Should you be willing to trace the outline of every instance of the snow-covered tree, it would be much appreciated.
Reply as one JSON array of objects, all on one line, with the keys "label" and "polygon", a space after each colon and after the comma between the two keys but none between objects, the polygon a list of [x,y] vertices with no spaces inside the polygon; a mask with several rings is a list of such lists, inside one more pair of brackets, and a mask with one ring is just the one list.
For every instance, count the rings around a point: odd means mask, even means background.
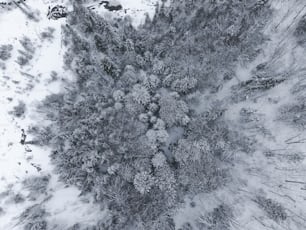
[{"label": "snow-covered tree", "polygon": [[144,87],[145,86],[149,92],[153,92],[157,89],[159,88],[160,83],[160,79],[155,75],[148,75],[150,76],[145,76],[143,83]]},{"label": "snow-covered tree", "polygon": [[123,91],[121,90],[115,90],[113,93],[113,97],[116,102],[121,102],[124,98],[125,95]]},{"label": "snow-covered tree", "polygon": [[168,127],[171,127],[175,125],[182,125],[186,122],[186,117],[189,111],[188,105],[182,100],[178,99],[176,95],[172,94],[166,94],[161,98],[159,103],[160,107],[160,111],[159,112],[161,119],[165,122]]},{"label": "snow-covered tree", "polygon": [[206,154],[211,154],[210,150],[210,145],[206,139],[202,139],[198,141],[194,141],[186,139],[180,139],[174,153],[175,159],[182,164],[186,164],[190,161],[198,161]]},{"label": "snow-covered tree", "polygon": [[166,159],[165,155],[161,152],[157,152],[159,153],[156,153],[152,159],[152,163],[155,168],[163,167],[166,163]]},{"label": "snow-covered tree", "polygon": [[189,92],[195,88],[197,84],[197,80],[194,78],[184,78],[182,79],[177,79],[173,81],[171,85],[171,89],[177,92],[181,93],[185,93]]},{"label": "snow-covered tree", "polygon": [[143,105],[147,105],[150,101],[151,97],[149,91],[143,86],[139,84],[135,84],[133,88],[132,95],[133,99],[138,103]]},{"label": "snow-covered tree", "polygon": [[129,88],[136,84],[138,82],[139,78],[138,74],[135,69],[132,65],[127,65],[124,69],[124,71],[120,78],[120,81],[117,83],[123,88]]},{"label": "snow-covered tree", "polygon": [[134,185],[137,191],[139,191],[141,194],[148,193],[154,184],[155,183],[154,178],[154,177],[149,174],[149,173],[145,171],[136,174],[134,180]]},{"label": "snow-covered tree", "polygon": [[149,145],[150,143],[151,148],[156,149],[161,145],[167,142],[167,140],[169,137],[169,136],[166,130],[155,130],[151,129],[147,131],[146,136],[148,140]]}]

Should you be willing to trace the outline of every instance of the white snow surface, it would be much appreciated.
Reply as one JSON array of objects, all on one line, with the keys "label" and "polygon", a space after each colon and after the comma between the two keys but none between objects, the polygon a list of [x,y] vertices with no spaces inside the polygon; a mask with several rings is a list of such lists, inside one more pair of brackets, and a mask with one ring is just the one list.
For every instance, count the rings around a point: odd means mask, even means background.
[{"label": "white snow surface", "polygon": [[[283,122],[278,119],[279,109],[284,105],[293,103],[296,99],[290,91],[295,84],[301,82],[305,79],[305,72],[306,62],[305,49],[297,45],[293,33],[301,17],[306,14],[306,6],[305,1],[276,0],[270,1],[274,12],[271,19],[265,29],[265,33],[269,38],[267,42],[262,45],[260,55],[252,62],[246,65],[242,63],[237,66],[236,77],[224,84],[222,90],[216,95],[201,95],[203,103],[196,109],[199,113],[210,107],[209,102],[216,99],[223,100],[227,109],[225,116],[234,129],[257,141],[255,153],[248,155],[242,152],[233,153],[234,163],[232,170],[233,179],[227,186],[211,194],[200,195],[191,200],[187,199],[185,208],[178,212],[176,216],[177,226],[181,226],[187,220],[194,226],[194,220],[212,210],[221,204],[227,204],[233,208],[235,218],[231,220],[231,229],[240,230],[264,230],[268,229],[279,230],[301,230],[306,229],[306,146],[305,138],[306,132]],[[290,79],[263,93],[239,103],[229,103],[230,87],[251,78],[251,70],[259,64],[267,62],[276,73],[290,73]],[[278,223],[270,219],[254,200],[259,194],[278,202],[284,207],[288,217],[286,221]],[[256,120],[247,124],[242,124],[239,119],[239,113],[243,107],[256,113]],[[298,154],[302,157],[300,161],[289,160],[291,154]],[[189,204],[192,200],[198,205],[192,208]]]},{"label": "white snow surface", "polygon": [[[260,96],[228,106],[226,117],[239,131],[259,141],[255,154],[249,155],[239,152],[234,154],[235,161],[232,172],[234,178],[227,187],[223,188],[212,194],[200,195],[193,199],[198,204],[194,208],[189,206],[190,200],[186,199],[186,207],[176,214],[176,223],[178,227],[187,221],[191,222],[203,213],[210,211],[220,203],[230,204],[235,210],[235,218],[232,222],[232,229],[243,230],[287,229],[294,230],[301,230],[306,229],[306,187],[302,184],[285,182],[290,181],[306,182],[306,161],[296,162],[286,160],[287,155],[293,153],[300,153],[305,157],[306,142],[301,141],[289,144],[288,139],[297,140],[303,139],[306,134],[306,130],[297,130],[277,120],[277,116],[279,107],[294,100],[290,90],[294,84],[305,77],[303,70],[306,66],[306,57],[303,49],[297,46],[292,34],[297,22],[306,11],[305,2],[296,0],[273,0],[272,3],[275,13],[265,32],[271,39],[261,47],[261,53],[255,61],[246,65],[237,66],[237,77],[224,85],[217,98],[223,99],[229,96],[230,86],[251,77],[250,72],[255,66],[263,62],[273,62],[277,72],[290,71],[292,78]],[[5,63],[6,69],[0,69],[0,206],[4,211],[0,216],[0,230],[22,229],[23,225],[18,222],[18,217],[26,208],[38,203],[43,203],[44,207],[49,214],[47,218],[51,229],[64,229],[78,222],[85,224],[91,224],[105,214],[89,197],[80,198],[78,189],[72,186],[67,187],[63,183],[59,182],[49,158],[50,149],[20,145],[21,128],[26,129],[34,123],[44,122],[40,115],[35,109],[35,105],[48,94],[61,91],[61,78],[72,81],[70,73],[62,69],[62,57],[64,50],[61,44],[61,25],[65,23],[65,18],[56,21],[48,20],[46,16],[49,5],[54,5],[59,3],[68,4],[62,1],[50,0],[28,0],[27,5],[36,10],[38,22],[31,20],[17,8],[9,11],[0,10],[0,44],[12,44],[14,48],[12,57]],[[106,17],[111,16],[123,17],[127,14],[131,16],[135,27],[145,20],[143,16],[146,11],[152,16],[154,12],[154,3],[143,0],[120,0],[121,4],[126,11],[111,13],[100,7],[98,13],[103,13]],[[37,200],[24,202],[15,204],[11,199],[19,193],[27,197],[27,191],[23,189],[21,183],[25,177],[51,175],[51,181],[49,185],[47,194],[37,194]],[[289,217],[284,223],[277,223],[268,218],[253,200],[255,195],[264,195],[279,202],[285,207]],[[35,44],[36,49],[35,54],[29,65],[22,68],[16,63],[18,52],[21,47],[19,40],[24,36],[29,37]],[[238,120],[240,108],[248,108],[256,111],[259,115],[261,124],[269,131],[269,135],[265,136],[254,127],[244,126]],[[26,114],[20,118],[13,117],[8,113],[20,100],[26,103]],[[41,40],[40,33],[44,31],[49,27],[55,28],[54,39],[50,42]],[[50,75],[52,71],[58,72],[59,81],[50,83]],[[208,95],[203,95],[203,104],[196,110],[201,111],[207,107]],[[277,153],[274,157],[267,158],[265,154],[268,150]],[[41,167],[40,172],[33,165]],[[34,77],[27,76],[21,73],[27,73]],[[28,152],[26,148],[30,148],[33,152]],[[29,84],[35,85],[32,90]],[[31,141],[31,135],[26,138]]]},{"label": "white snow surface", "polygon": [[[45,122],[35,108],[38,102],[48,95],[62,90],[62,79],[72,81],[71,74],[63,69],[62,57],[65,51],[61,43],[61,26],[65,23],[65,19],[55,20],[48,20],[46,16],[49,7],[58,4],[69,4],[65,1],[43,0],[27,0],[26,4],[34,15],[37,21],[31,20],[17,6],[9,9],[1,8],[0,13],[0,45],[13,44],[12,57],[5,62],[5,68],[0,69],[0,185],[0,206],[4,212],[0,214],[0,230],[23,229],[23,224],[19,222],[18,217],[26,208],[41,202],[47,213],[48,225],[50,229],[66,229],[76,223],[91,225],[105,215],[98,205],[93,204],[93,200],[86,196],[81,199],[79,196],[80,192],[76,187],[66,185],[60,182],[49,159],[50,149],[24,145],[20,145],[21,135],[21,129],[26,129],[32,125]],[[35,201],[26,201],[15,204],[12,199],[18,194],[27,197],[28,191],[22,187],[22,181],[33,176],[42,176],[51,174],[51,178],[46,194],[38,194]],[[123,5],[129,5],[128,14],[135,18],[134,25],[138,24],[143,20],[144,12],[148,11],[152,16],[153,5],[147,6],[147,2],[134,0],[129,2],[123,0]],[[34,44],[36,50],[30,64],[22,67],[16,62],[18,55],[18,50],[22,50],[20,39],[27,36]],[[20,118],[15,117],[8,113],[20,102],[26,103],[26,113]],[[41,34],[49,27],[54,29],[52,41],[43,40]],[[52,70],[58,74],[58,80],[52,82],[51,77]],[[31,136],[27,135],[27,140],[31,140]],[[41,167],[41,171],[37,171],[37,167]]]},{"label": "white snow surface", "polygon": [[111,0],[109,1],[109,5],[116,6],[120,4],[122,5],[122,10],[118,11],[109,12],[108,10],[98,4],[101,1],[94,0],[90,0],[92,1],[86,1],[85,5],[100,15],[103,15],[106,19],[119,18],[123,18],[127,16],[129,16],[132,20],[132,24],[136,27],[144,22],[145,18],[145,14],[148,14],[151,19],[154,15],[155,9],[156,4],[161,1],[159,0]]}]

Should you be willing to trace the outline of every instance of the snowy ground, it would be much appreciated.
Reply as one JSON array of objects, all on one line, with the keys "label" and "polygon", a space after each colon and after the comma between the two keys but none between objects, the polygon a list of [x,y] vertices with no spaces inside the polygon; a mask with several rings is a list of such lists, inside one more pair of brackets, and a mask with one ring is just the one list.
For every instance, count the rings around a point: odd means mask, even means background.
[{"label": "snowy ground", "polygon": [[136,26],[144,22],[145,17],[143,15],[147,13],[150,17],[153,17],[156,3],[160,1],[158,0],[119,0],[121,1],[113,0],[109,1],[111,5],[114,5],[121,4],[123,9],[119,11],[115,12],[110,12],[103,7],[98,7],[96,3],[100,1],[93,0],[95,1],[88,1],[87,6],[93,8],[96,13],[97,11],[100,15],[104,15],[107,18],[119,17],[120,18],[124,17],[128,15],[131,16],[133,25]]},{"label": "snowy ground", "polygon": [[[79,191],[73,187],[68,187],[58,181],[57,176],[53,173],[49,158],[50,150],[27,145],[20,144],[22,129],[26,130],[33,124],[37,122],[44,122],[34,106],[47,95],[61,90],[62,78],[69,81],[69,73],[64,71],[62,67],[62,57],[65,51],[61,45],[61,25],[65,23],[65,19],[55,21],[46,19],[49,4],[53,6],[64,1],[54,1],[26,0],[26,6],[21,5],[26,11],[32,14],[32,18],[17,7],[13,7],[9,10],[1,9],[0,14],[0,45],[10,44],[14,46],[11,57],[6,61],[1,61],[0,80],[0,205],[0,229],[22,229],[22,223],[19,223],[18,217],[26,208],[41,202],[48,214],[47,219],[52,229],[64,229],[78,222],[82,224],[94,224],[97,216],[101,217],[103,213],[97,206],[93,205],[90,198],[79,199]],[[22,181],[28,177],[51,175],[50,182],[46,193],[40,194],[35,194],[36,200],[29,199],[30,192],[22,186]],[[153,5],[148,6],[147,2],[132,0],[126,13],[135,18],[135,26],[142,21],[145,10],[152,13]],[[21,66],[17,63],[17,59],[20,55],[19,50],[24,50],[20,42],[24,36],[28,37],[34,45],[33,57],[29,64]],[[25,102],[26,112],[20,117],[16,117],[8,113],[21,101]],[[53,30],[51,40],[43,39],[41,32],[47,32],[49,27]],[[52,79],[52,72],[57,72],[57,80]],[[31,136],[27,135],[27,141],[31,141]],[[123,1],[123,6],[128,3]],[[25,199],[18,200],[21,196]]]},{"label": "snowy ground", "polygon": [[[302,83],[305,78],[305,69],[306,65],[305,50],[296,44],[293,32],[302,16],[306,13],[305,2],[301,1],[284,1],[275,0],[271,3],[275,10],[275,14],[267,26],[265,32],[270,39],[261,47],[261,53],[254,62],[237,66],[237,77],[226,83],[218,94],[212,96],[224,101],[228,108],[225,116],[234,129],[257,141],[255,154],[250,155],[240,152],[234,154],[233,181],[225,188],[213,194],[200,196],[195,199],[198,205],[193,208],[188,205],[182,212],[178,213],[177,218],[178,225],[182,224],[187,219],[192,222],[203,213],[210,211],[218,205],[224,203],[233,206],[235,219],[232,220],[232,229],[251,230],[273,229],[281,230],[285,229],[296,230],[306,229],[306,144],[305,139],[306,131],[295,128],[291,125],[279,120],[280,108],[284,105],[292,104],[297,98],[291,93],[294,85]],[[290,74],[290,79],[268,91],[252,96],[241,102],[231,103],[229,99],[231,95],[230,87],[251,78],[251,69],[262,63],[268,63],[277,74]],[[286,222],[278,223],[270,219],[254,200],[259,194],[278,202],[284,206],[288,216]],[[250,112],[247,122],[242,122],[241,109],[245,109]]]},{"label": "snowy ground", "polygon": [[[290,91],[295,84],[302,80],[305,74],[306,60],[303,48],[297,46],[292,34],[297,22],[306,11],[304,1],[274,0],[272,5],[276,11],[266,29],[266,33],[270,39],[261,49],[261,53],[255,61],[246,65],[237,65],[237,77],[226,83],[217,97],[222,100],[230,97],[230,86],[251,78],[251,70],[260,63],[269,62],[278,74],[286,72],[292,75],[291,79],[260,95],[249,98],[245,101],[228,105],[226,117],[236,129],[257,141],[256,152],[251,155],[236,153],[232,172],[234,180],[225,188],[212,195],[198,196],[196,207],[187,207],[177,214],[177,226],[197,218],[202,213],[212,209],[222,202],[229,204],[235,209],[235,218],[232,222],[232,229],[246,230],[281,229],[301,230],[306,228],[306,144],[305,139],[306,131],[297,129],[278,120],[279,108],[296,100]],[[52,229],[64,229],[74,224],[76,220],[82,223],[92,223],[104,213],[89,198],[80,199],[78,190],[73,187],[67,187],[58,181],[49,159],[50,150],[20,144],[21,129],[27,129],[31,124],[43,121],[35,109],[35,105],[48,94],[61,91],[62,78],[70,80],[69,74],[62,69],[62,56],[64,51],[61,45],[61,26],[66,20],[49,21],[46,16],[49,4],[55,4],[61,1],[51,1],[28,0],[27,4],[34,13],[34,20],[17,8],[9,11],[0,11],[0,44],[12,44],[14,48],[10,59],[4,63],[5,67],[0,72],[0,206],[4,211],[0,215],[0,229],[23,229],[17,218],[27,207],[42,202],[48,215],[47,221],[54,224]],[[252,199],[257,195],[264,195],[279,202],[286,208],[288,219],[281,224],[271,221]],[[134,19],[134,25],[139,24],[144,18],[142,13],[147,12],[153,15],[154,4],[143,0],[122,0],[121,3],[126,10],[112,15],[123,16],[129,13]],[[35,201],[28,199],[29,193],[21,183],[26,177],[50,175],[51,179],[46,193],[37,194]],[[18,50],[22,50],[20,39],[24,36],[29,37],[35,48],[33,58],[28,65],[21,67],[16,61],[19,54]],[[18,118],[8,114],[20,101],[26,102],[26,113]],[[246,123],[241,121],[241,112],[242,107],[252,112],[253,119]],[[42,38],[41,34],[49,28],[54,28],[52,42]],[[58,79],[53,81],[51,76],[52,71],[58,72]],[[16,202],[16,195],[20,195],[26,199],[21,202]],[[110,13],[103,9],[99,9],[107,17]],[[26,140],[32,140],[29,135]]]}]

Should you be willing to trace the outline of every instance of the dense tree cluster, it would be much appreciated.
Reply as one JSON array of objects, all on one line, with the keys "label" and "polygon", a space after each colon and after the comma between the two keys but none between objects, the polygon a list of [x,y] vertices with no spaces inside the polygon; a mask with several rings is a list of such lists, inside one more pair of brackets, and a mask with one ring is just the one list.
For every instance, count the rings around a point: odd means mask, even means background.
[{"label": "dense tree cluster", "polygon": [[241,56],[246,60],[254,59],[257,52],[256,47],[264,38],[260,31],[264,24],[269,7],[263,5],[255,6],[254,1],[213,1],[196,0],[192,1],[173,1],[168,8],[163,4],[156,8],[156,13],[153,19],[147,18],[146,23],[136,30],[132,27],[129,18],[108,21],[82,7],[78,2],[74,2],[74,10],[68,17],[68,24],[63,29],[65,33],[64,43],[68,50],[65,56],[65,65],[76,75],[76,83],[68,86],[69,90],[63,94],[49,96],[39,108],[44,111],[47,119],[51,121],[51,125],[37,131],[44,134],[41,143],[52,144],[55,150],[52,156],[62,178],[65,182],[76,185],[84,192],[92,192],[97,200],[108,210],[109,215],[98,224],[103,229],[174,229],[174,223],[171,217],[172,209],[188,195],[193,195],[203,192],[209,192],[223,185],[228,180],[227,165],[231,151],[237,151],[245,147],[235,139],[236,134],[230,130],[223,117],[224,105],[219,102],[199,115],[194,109],[194,105],[188,98],[193,93],[217,88],[222,81],[233,72],[232,66]]}]

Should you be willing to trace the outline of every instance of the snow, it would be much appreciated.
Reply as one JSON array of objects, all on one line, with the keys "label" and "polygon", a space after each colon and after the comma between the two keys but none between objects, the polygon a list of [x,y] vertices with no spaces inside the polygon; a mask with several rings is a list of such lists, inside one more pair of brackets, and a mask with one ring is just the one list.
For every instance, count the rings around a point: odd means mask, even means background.
[{"label": "snow", "polygon": [[[296,45],[295,39],[292,35],[298,21],[306,12],[302,1],[275,1],[271,3],[275,10],[272,19],[264,30],[269,39],[261,48],[262,52],[252,63],[237,65],[235,78],[224,84],[222,90],[213,95],[205,94],[199,95],[200,105],[195,105],[195,110],[199,113],[208,109],[213,101],[222,100],[227,109],[225,118],[234,130],[244,134],[257,141],[255,148],[255,153],[248,155],[242,151],[234,154],[234,164],[231,171],[233,179],[226,187],[211,194],[200,194],[192,200],[188,199],[185,202],[185,207],[178,211],[175,218],[177,228],[189,221],[193,226],[198,217],[202,214],[206,214],[218,205],[224,203],[233,208],[235,218],[232,222],[232,229],[250,230],[273,229],[306,229],[305,190],[305,181],[306,147],[305,142],[301,143],[288,144],[288,139],[297,136],[294,140],[299,140],[304,138],[306,134],[305,130],[298,130],[278,120],[279,110],[282,106],[293,102],[295,98],[290,91],[295,84],[305,77],[305,60],[304,49]],[[245,101],[234,103],[230,100],[232,86],[248,80],[252,77],[251,71],[258,65],[267,62],[276,73],[289,73],[289,79],[283,83],[254,98],[250,98]],[[280,203],[284,206],[289,217],[284,223],[277,223],[269,219],[264,211],[259,208],[253,199],[258,195],[264,195]],[[256,112],[259,121],[248,124],[242,124],[240,120],[240,111],[243,107]],[[302,161],[293,161],[288,158],[297,153],[302,157]],[[265,135],[256,125],[260,125],[270,132],[270,135]],[[265,155],[269,150],[276,155],[269,158]],[[195,202],[195,208],[190,205],[191,201]],[[287,181],[297,181],[302,183],[291,183]]]},{"label": "snow", "polygon": [[[11,185],[17,188],[23,179],[31,176],[44,174],[48,173],[52,174],[53,168],[48,157],[50,150],[29,146],[33,150],[30,153],[25,151],[25,146],[19,144],[21,136],[21,128],[26,128],[39,118],[39,114],[35,114],[35,104],[46,96],[52,92],[59,92],[61,83],[59,82],[48,85],[45,82],[50,76],[51,71],[57,71],[62,75],[62,55],[64,51],[61,47],[60,21],[49,21],[42,17],[39,23],[28,21],[24,14],[17,10],[12,11],[1,15],[0,24],[0,28],[2,28],[0,42],[2,44],[12,44],[14,47],[13,57],[6,64],[7,69],[3,70],[1,75],[6,76],[10,76],[12,80],[20,81],[19,86],[7,81],[2,81],[0,93],[1,103],[0,117],[1,121],[0,152],[1,153],[0,168],[1,181],[0,182],[0,193],[6,191],[7,186]],[[22,204],[14,204],[6,203],[5,200],[0,200],[0,205],[6,213],[0,217],[0,229],[20,229],[20,226],[14,226],[14,219],[28,206],[30,206],[29,201]],[[18,40],[23,36],[26,36],[36,43],[37,53],[30,66],[21,69],[16,62],[17,50],[21,48]],[[47,211],[53,213],[52,204],[57,204],[59,197],[66,193],[70,200],[61,200],[62,212],[68,207],[73,207],[72,203],[79,207],[84,204],[78,200],[78,194],[76,189],[70,188],[65,189],[63,184],[57,182],[54,186],[53,190],[63,187],[63,192],[54,193],[52,198],[48,202]],[[8,113],[19,100],[26,103],[27,112],[23,118],[19,119],[11,117]],[[41,42],[38,34],[48,27],[52,27],[56,28],[54,35],[55,38],[53,43]],[[22,71],[35,76],[35,86],[33,90],[29,91],[23,88],[30,81],[19,72]],[[38,9],[47,9],[46,6],[39,1],[33,1],[33,3],[29,2],[29,5],[34,5]],[[39,165],[42,169],[40,173],[31,164]],[[82,215],[84,211],[71,210],[75,213]],[[14,98],[12,102],[7,100],[8,97]],[[28,136],[28,140],[32,137]]]},{"label": "snow", "polygon": [[[193,200],[198,204],[195,208],[189,206],[190,201],[186,202],[186,207],[177,213],[176,218],[177,226],[181,226],[186,220],[193,222],[201,213],[206,213],[222,202],[230,205],[233,209],[235,218],[232,223],[232,229],[250,230],[273,229],[281,230],[286,229],[297,230],[306,229],[306,212],[305,205],[306,195],[305,191],[306,175],[305,167],[306,163],[306,144],[304,140],[306,134],[305,130],[300,130],[279,120],[279,109],[284,105],[290,104],[296,100],[296,96],[292,95],[291,90],[296,83],[305,78],[305,50],[297,45],[293,36],[293,32],[299,19],[306,13],[306,7],[304,1],[280,1],[276,0],[270,2],[275,10],[272,19],[266,27],[265,32],[269,39],[261,48],[262,52],[255,60],[247,65],[238,65],[236,72],[237,77],[226,83],[217,96],[201,95],[202,104],[197,108],[197,112],[206,110],[210,101],[214,99],[224,100],[228,102],[225,117],[234,130],[244,134],[257,141],[255,147],[256,151],[249,155],[242,152],[235,153],[235,162],[232,168],[233,180],[226,187],[212,194],[201,194]],[[230,102],[231,86],[250,79],[252,76],[250,71],[259,64],[264,62],[268,63],[276,73],[288,73],[289,79],[266,92],[238,103]],[[265,212],[254,202],[254,198],[259,195],[263,195],[280,203],[284,206],[289,218],[283,223],[275,222],[268,218]],[[240,120],[240,111],[243,107],[253,111],[260,121],[249,124],[243,124]],[[294,154],[301,155],[301,160],[295,161],[289,158]],[[256,125],[264,127],[270,134],[266,135]],[[298,182],[293,184],[290,180]],[[268,156],[267,152],[273,154]]]},{"label": "snow", "polygon": [[[0,216],[0,229],[22,229],[22,225],[18,221],[18,216],[28,207],[40,201],[48,214],[46,218],[52,229],[63,229],[71,226],[77,222],[90,225],[103,217],[104,213],[93,201],[90,197],[79,198],[80,191],[75,187],[65,185],[59,181],[49,157],[50,149],[24,145],[20,145],[21,135],[21,129],[26,129],[32,125],[45,122],[35,108],[38,102],[51,93],[59,92],[63,90],[61,78],[72,82],[71,73],[62,69],[64,49],[61,43],[61,26],[66,23],[64,18],[56,21],[47,19],[48,6],[58,4],[69,4],[65,1],[51,1],[27,0],[27,9],[37,13],[39,22],[29,19],[18,7],[9,11],[0,10],[0,25],[1,31],[0,44],[12,44],[14,48],[12,52],[12,56],[5,64],[6,68],[1,70],[0,87],[0,192],[0,207],[6,212]],[[12,201],[12,197],[17,194],[21,194],[26,197],[28,193],[22,186],[22,182],[26,177],[52,175],[46,194],[37,194],[37,201],[26,201],[16,204]],[[122,3],[127,13],[121,12],[116,15],[121,17],[128,14],[135,18],[134,23],[135,27],[144,20],[144,12],[148,11],[152,17],[154,5],[148,6],[148,1],[132,1],[123,1]],[[29,65],[22,67],[16,62],[18,55],[18,50],[23,50],[19,41],[24,36],[28,37],[34,44],[36,50],[34,56]],[[23,101],[26,105],[26,112],[20,119],[8,114],[19,101]],[[40,33],[46,31],[48,27],[54,28],[52,43],[42,39]],[[57,72],[59,79],[51,83],[51,71]],[[40,172],[32,165],[41,167]],[[33,89],[27,88],[29,84],[33,85]],[[26,140],[31,140],[32,136],[28,135]],[[25,150],[31,148],[31,153]],[[20,82],[15,85],[14,81]],[[8,75],[9,79],[3,77]],[[11,102],[8,98],[12,98]]]},{"label": "snow", "polygon": [[[255,100],[251,98],[246,101],[227,105],[228,109],[225,115],[227,120],[240,132],[250,135],[258,141],[255,153],[249,155],[239,152],[235,153],[235,164],[232,171],[233,179],[228,187],[221,189],[213,194],[203,194],[192,199],[198,204],[194,208],[190,206],[191,200],[186,199],[186,207],[177,212],[176,219],[177,226],[181,226],[186,220],[193,221],[202,213],[206,213],[210,211],[222,202],[230,204],[235,210],[232,228],[244,230],[279,229],[288,229],[295,230],[306,229],[305,188],[303,184],[285,182],[290,180],[306,182],[306,161],[295,162],[288,160],[288,154],[299,153],[305,156],[306,143],[300,143],[288,144],[288,139],[297,136],[294,140],[305,137],[306,131],[297,129],[281,122],[277,118],[278,111],[281,106],[290,103],[295,99],[290,90],[299,80],[304,78],[303,70],[306,66],[306,58],[301,47],[296,46],[292,33],[298,21],[306,11],[303,1],[275,0],[271,2],[276,13],[264,32],[271,38],[262,48],[262,52],[255,61],[247,65],[238,65],[236,72],[237,77],[225,84],[215,99],[223,100],[229,97],[231,86],[243,81],[250,79],[252,69],[259,64],[267,61],[271,63],[277,73],[287,71],[292,75],[289,80],[275,87]],[[49,214],[47,218],[48,222],[53,224],[54,229],[64,229],[78,221],[84,224],[91,224],[105,214],[93,201],[90,197],[79,198],[80,191],[72,186],[67,187],[59,181],[49,158],[50,149],[31,146],[27,146],[33,152],[27,152],[24,145],[20,145],[21,132],[22,128],[26,129],[36,122],[45,122],[35,109],[36,104],[48,94],[61,91],[63,85],[60,79],[52,83],[48,83],[52,71],[56,71],[59,77],[72,81],[71,75],[62,68],[62,58],[64,50],[61,44],[61,25],[65,23],[65,19],[54,21],[46,19],[48,6],[60,3],[69,4],[62,1],[50,1],[28,0],[27,4],[39,12],[39,22],[30,20],[18,9],[0,13],[0,44],[12,44],[14,48],[11,58],[5,63],[7,69],[1,70],[0,83],[0,205],[6,213],[0,216],[0,229],[22,229],[17,218],[23,210],[36,203],[43,202],[44,207]],[[143,0],[121,0],[124,11],[110,13],[102,7],[96,11],[108,17],[123,17],[129,14],[133,19],[133,24],[137,27],[144,19],[144,13],[148,12],[152,18],[155,3]],[[16,204],[11,201],[13,195],[20,193],[26,197],[27,193],[23,188],[21,182],[26,178],[51,174],[51,181],[47,190],[47,194],[38,194],[37,201],[27,201]],[[285,206],[289,216],[288,221],[281,225],[270,220],[252,199],[259,194],[265,194],[270,198],[276,200]],[[239,120],[239,113],[242,108],[250,108],[260,115],[260,122],[270,133],[270,139],[261,132],[257,130],[251,131],[249,126],[244,126]],[[34,42],[36,50],[35,54],[29,65],[22,68],[16,62],[18,51],[21,47],[19,41],[23,36],[27,36]],[[26,114],[20,118],[14,118],[8,113],[20,100],[26,103]],[[54,28],[54,39],[50,42],[41,40],[40,35],[48,27]],[[211,100],[207,95],[201,95],[202,104],[197,108],[197,113],[207,109],[207,102]],[[183,134],[180,127],[172,130],[172,138],[176,139]],[[265,156],[267,150],[277,154],[270,157]],[[21,72],[33,75],[35,79],[25,76]],[[26,84],[34,84],[34,89],[28,89]],[[40,166],[42,170],[38,171],[32,164]],[[32,140],[30,134],[26,140]],[[8,196],[2,193],[9,191]],[[6,80],[3,76],[11,77]],[[19,81],[19,85],[12,82]],[[92,2],[87,5],[96,4]]]},{"label": "snow", "polygon": [[86,6],[92,8],[95,13],[96,11],[99,15],[103,15],[106,19],[119,18],[123,18],[127,16],[131,17],[132,21],[132,24],[136,27],[143,23],[145,19],[145,14],[148,14],[151,19],[154,15],[155,9],[156,4],[161,1],[159,0],[121,0],[119,1],[111,0],[109,5],[117,5],[121,4],[123,8],[122,10],[113,12],[110,12],[102,6],[99,7],[98,2],[100,1],[90,1],[86,2]]}]

